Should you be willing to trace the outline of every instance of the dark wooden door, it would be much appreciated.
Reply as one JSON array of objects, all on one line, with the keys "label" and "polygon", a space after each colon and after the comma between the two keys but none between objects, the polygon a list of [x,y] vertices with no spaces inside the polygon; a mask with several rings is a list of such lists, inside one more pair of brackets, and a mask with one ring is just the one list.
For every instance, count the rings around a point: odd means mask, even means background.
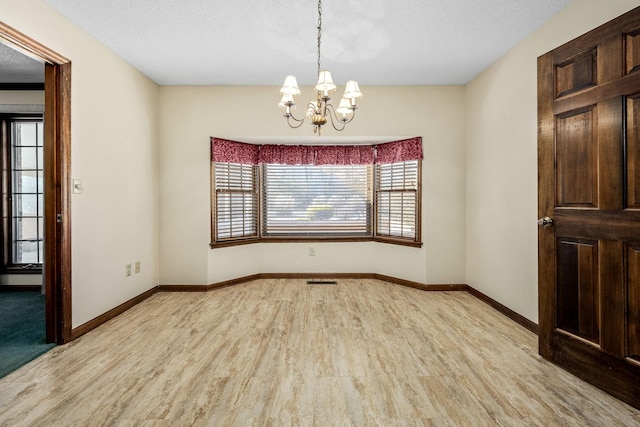
[{"label": "dark wooden door", "polygon": [[628,13],[538,58],[538,163],[539,185],[539,351],[542,356],[640,409],[640,7]]}]

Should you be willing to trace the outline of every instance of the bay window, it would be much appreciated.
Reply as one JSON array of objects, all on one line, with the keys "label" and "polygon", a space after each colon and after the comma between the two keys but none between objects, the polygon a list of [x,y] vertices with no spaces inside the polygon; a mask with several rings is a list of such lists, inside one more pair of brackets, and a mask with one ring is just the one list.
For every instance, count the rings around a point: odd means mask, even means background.
[{"label": "bay window", "polygon": [[255,145],[212,138],[212,185],[212,247],[267,241],[302,241],[306,240],[355,241],[372,240],[420,247],[420,165],[422,156],[421,137],[373,146],[311,146]]}]

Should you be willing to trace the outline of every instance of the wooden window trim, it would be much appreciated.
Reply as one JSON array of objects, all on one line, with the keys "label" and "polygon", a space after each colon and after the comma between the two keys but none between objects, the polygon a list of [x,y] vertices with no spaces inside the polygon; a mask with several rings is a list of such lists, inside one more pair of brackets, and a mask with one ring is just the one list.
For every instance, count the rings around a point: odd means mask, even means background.
[{"label": "wooden window trim", "polygon": [[269,237],[263,237],[261,238],[232,240],[214,243],[210,243],[210,248],[213,249],[237,246],[260,243],[334,243],[338,242],[347,243],[370,242],[374,242],[420,248],[424,245],[421,241],[414,241],[406,239],[393,238],[371,237],[366,238],[360,237],[355,237],[351,238],[347,237],[337,238],[333,237],[321,238],[291,238]]},{"label": "wooden window trim", "polygon": [[43,274],[42,263],[14,263],[12,255],[13,229],[11,224],[13,219],[13,200],[12,196],[13,180],[13,165],[11,160],[12,156],[11,135],[9,128],[11,124],[22,119],[28,120],[39,119],[44,122],[44,114],[36,113],[1,113],[0,120],[2,128],[1,140],[2,144],[2,171],[0,179],[1,185],[2,224],[1,229],[2,234],[1,257],[2,261],[1,272],[5,274]]},{"label": "wooden window trim", "polygon": [[383,235],[377,234],[378,226],[377,220],[378,218],[378,204],[376,198],[377,197],[377,188],[375,188],[377,184],[377,177],[374,177],[374,190],[375,195],[374,198],[373,222],[374,240],[379,242],[417,247],[422,247],[422,232],[421,228],[422,218],[421,208],[422,182],[422,160],[418,160],[416,175],[418,179],[415,199],[415,215],[416,219],[415,230],[415,238],[412,239],[389,235]]},{"label": "wooden window trim", "polygon": [[[236,241],[245,240],[254,240],[260,237],[260,228],[259,223],[261,214],[260,205],[260,197],[259,192],[260,182],[259,171],[252,165],[252,176],[253,174],[252,191],[246,190],[229,189],[229,188],[218,190],[215,185],[216,169],[216,163],[212,161],[211,166],[211,210],[212,242],[219,244]],[[257,205],[254,220],[255,234],[252,233],[236,237],[218,239],[218,231],[217,214],[218,210],[219,194],[234,194],[232,193],[251,195],[254,197],[253,203]],[[230,233],[233,233],[232,228],[230,228]],[[219,162],[223,164],[228,162]],[[239,184],[236,180],[235,184]],[[236,170],[236,174],[239,172]]]}]

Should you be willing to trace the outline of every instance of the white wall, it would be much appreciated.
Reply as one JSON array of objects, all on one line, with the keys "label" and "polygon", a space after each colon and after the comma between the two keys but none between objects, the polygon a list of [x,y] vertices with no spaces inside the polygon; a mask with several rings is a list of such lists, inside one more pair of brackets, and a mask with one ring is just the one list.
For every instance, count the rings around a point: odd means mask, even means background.
[{"label": "white wall", "polygon": [[[157,285],[159,281],[158,254],[159,241],[158,168],[158,87],[98,42],[39,0],[0,0],[0,20],[72,60],[71,117],[71,175],[83,181],[84,193],[72,195],[72,326],[76,327]],[[141,260],[142,272],[125,279],[125,264]]]},{"label": "white wall", "polygon": [[[355,120],[343,134],[351,136],[422,136],[424,149],[422,209],[423,249],[371,242],[355,243],[264,243],[225,248],[210,249],[210,186],[209,137],[237,138],[263,136],[313,136],[310,125],[294,131],[288,128],[277,107],[279,87],[160,87],[161,195],[161,284],[207,284],[263,272],[373,272],[424,283],[464,283],[465,276],[464,225],[465,218],[463,128],[463,87],[362,87],[365,94]],[[307,250],[311,246],[316,248],[316,257],[310,257]],[[303,97],[312,95],[311,88],[303,88]],[[326,135],[339,135],[334,131],[324,131]]]},{"label": "white wall", "polygon": [[529,319],[537,322],[537,92],[537,57],[626,12],[639,5],[637,0],[574,0],[571,4],[541,27],[533,34],[466,86],[466,175],[467,283]]},{"label": "white wall", "polygon": [[4,91],[0,90],[0,104],[5,105],[44,105],[44,91]]}]

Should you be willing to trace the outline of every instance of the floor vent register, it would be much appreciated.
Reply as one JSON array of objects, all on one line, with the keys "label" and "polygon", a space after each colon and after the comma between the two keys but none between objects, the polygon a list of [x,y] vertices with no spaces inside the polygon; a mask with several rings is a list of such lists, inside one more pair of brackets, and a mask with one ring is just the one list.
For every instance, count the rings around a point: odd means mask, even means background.
[{"label": "floor vent register", "polygon": [[337,281],[333,280],[308,280],[306,283],[309,285],[337,285]]}]

